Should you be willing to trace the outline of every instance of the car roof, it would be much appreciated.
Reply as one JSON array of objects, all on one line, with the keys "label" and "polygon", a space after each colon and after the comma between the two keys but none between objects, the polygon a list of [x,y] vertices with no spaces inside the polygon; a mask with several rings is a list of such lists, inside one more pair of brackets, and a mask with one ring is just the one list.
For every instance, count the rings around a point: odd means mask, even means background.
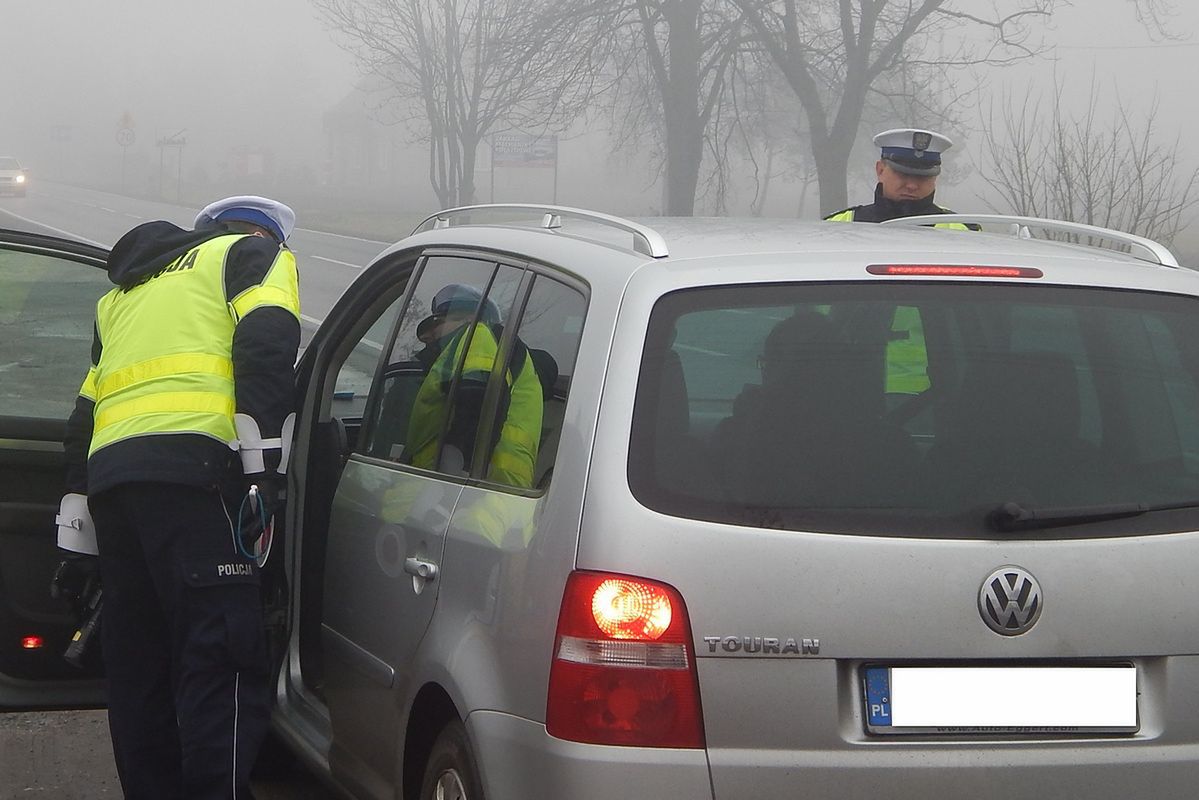
[{"label": "car roof", "polygon": [[591,284],[624,284],[639,270],[668,271],[683,285],[693,284],[679,270],[687,270],[727,284],[727,268],[773,263],[776,267],[744,276],[749,281],[786,279],[776,266],[781,263],[803,268],[805,277],[869,279],[861,268],[862,263],[1034,266],[1053,269],[1055,282],[1080,283],[1199,293],[1199,272],[1153,263],[1116,250],[1042,239],[1023,238],[1007,233],[966,231],[925,227],[760,218],[702,217],[653,217],[620,221],[660,236],[669,254],[655,259],[628,229],[569,219],[559,227],[508,223],[457,224],[421,231],[393,245],[385,254],[408,248],[440,246],[457,249],[481,249],[552,264],[573,273]]}]

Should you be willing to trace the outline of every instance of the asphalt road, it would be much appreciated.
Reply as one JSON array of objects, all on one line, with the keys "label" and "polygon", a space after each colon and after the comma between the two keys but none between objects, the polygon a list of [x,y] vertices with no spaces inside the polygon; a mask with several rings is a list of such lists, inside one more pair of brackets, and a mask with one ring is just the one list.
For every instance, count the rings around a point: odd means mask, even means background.
[{"label": "asphalt road", "polygon": [[[0,714],[0,800],[26,800],[33,797],[51,800],[99,800],[122,797],[112,757],[106,714],[103,710]],[[297,764],[292,763],[283,768],[261,770],[262,774],[253,781],[252,789],[257,800],[333,800],[338,796],[322,787],[317,779]]]},{"label": "asphalt road", "polygon": [[[57,712],[0,714],[0,800],[43,798],[55,800],[85,800],[122,797],[114,767],[105,711],[61,711]],[[153,219],[166,219],[189,228],[197,209],[138,200],[64,185],[46,184],[30,188],[27,198],[0,197],[0,227],[58,236],[110,247],[129,227]],[[319,324],[342,292],[387,243],[298,228],[289,241],[299,265],[302,312],[309,332]],[[323,788],[315,777],[295,763],[262,771],[253,784],[257,800],[331,800],[337,796]]]}]

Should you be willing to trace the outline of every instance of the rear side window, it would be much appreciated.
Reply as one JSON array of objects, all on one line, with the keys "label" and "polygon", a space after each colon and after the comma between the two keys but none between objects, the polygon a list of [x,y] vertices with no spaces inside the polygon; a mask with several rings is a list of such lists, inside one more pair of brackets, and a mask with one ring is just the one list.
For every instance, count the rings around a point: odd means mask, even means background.
[{"label": "rear side window", "polygon": [[486,480],[517,488],[540,490],[547,488],[551,479],[564,419],[568,394],[582,332],[586,301],[582,292],[541,274],[534,277],[510,353],[506,379],[492,424],[492,453]]},{"label": "rear side window", "polygon": [[[1119,505],[1180,505],[1199,500],[1199,306],[1192,297],[1063,287],[930,283],[761,285],[687,290],[662,297],[652,313],[638,382],[628,468],[633,493],[648,507],[679,516],[771,528],[857,533],[952,536],[995,536],[995,511],[1010,503],[1038,513]],[[1193,529],[1199,522],[1194,509],[1173,509],[1103,521],[1105,533]],[[1040,527],[1029,536],[1084,534],[1093,525]]]}]

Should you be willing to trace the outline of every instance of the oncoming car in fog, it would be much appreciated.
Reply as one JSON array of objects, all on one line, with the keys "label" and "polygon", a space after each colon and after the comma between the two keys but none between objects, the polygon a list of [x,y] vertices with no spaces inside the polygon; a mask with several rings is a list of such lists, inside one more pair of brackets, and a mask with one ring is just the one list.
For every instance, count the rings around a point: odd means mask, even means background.
[{"label": "oncoming car in fog", "polygon": [[[267,567],[279,672],[273,728],[305,761],[348,796],[421,798],[824,797],[1192,796],[1199,771],[1199,720],[1191,712],[1199,679],[1199,616],[1189,611],[1199,547],[1199,277],[1151,240],[1055,221],[954,215],[987,231],[931,230],[918,219],[877,225],[719,219],[626,220],[569,208],[486,206],[440,212],[382,254],[352,284],[315,334],[297,368],[298,414],[285,536]],[[0,706],[72,705],[84,689],[56,659],[70,632],[43,595],[54,563],[52,521],[61,486],[59,439],[78,375],[57,386],[53,363],[81,364],[70,338],[17,337],[23,318],[89,333],[86,309],[102,289],[101,251],[26,235],[4,234],[0,273],[27,294],[0,331],[0,365],[44,354],[45,372],[8,385],[1,424],[9,515],[0,519],[2,587]],[[1122,244],[1130,253],[1024,236],[1039,228]],[[16,637],[40,636],[45,646],[19,649]]]},{"label": "oncoming car in fog", "polygon": [[16,158],[5,156],[0,156],[0,194],[10,194],[20,197],[25,196],[27,185],[27,175]]}]

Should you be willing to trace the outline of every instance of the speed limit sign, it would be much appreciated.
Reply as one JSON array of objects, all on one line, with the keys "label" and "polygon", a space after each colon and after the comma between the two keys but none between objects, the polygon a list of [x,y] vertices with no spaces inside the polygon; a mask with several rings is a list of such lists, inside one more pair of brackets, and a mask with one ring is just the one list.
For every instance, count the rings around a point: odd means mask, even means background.
[{"label": "speed limit sign", "polygon": [[117,132],[117,143],[123,147],[127,147],[133,144],[135,140],[135,134],[132,128],[120,128]]}]

